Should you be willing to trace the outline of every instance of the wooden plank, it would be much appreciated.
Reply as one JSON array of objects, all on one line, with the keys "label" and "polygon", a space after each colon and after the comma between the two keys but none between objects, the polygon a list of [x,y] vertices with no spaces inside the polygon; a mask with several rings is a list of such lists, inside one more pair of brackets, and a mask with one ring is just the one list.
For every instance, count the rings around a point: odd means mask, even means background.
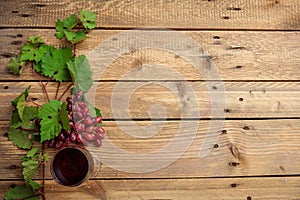
[{"label": "wooden plank", "polygon": [[[280,177],[264,178],[261,177],[257,178],[225,178],[203,179],[169,179],[155,180],[151,179],[119,180],[91,180],[79,187],[63,187],[57,184],[53,181],[46,181],[46,199],[57,199],[57,197],[78,200],[82,199],[93,200],[97,199],[102,200],[117,200],[122,199],[127,200],[138,200],[143,199],[147,200],[154,199],[170,199],[175,200],[180,199],[201,200],[205,200],[209,199],[214,200],[224,199],[233,200],[247,199],[288,200],[292,200],[299,199],[300,194],[299,189],[299,183],[300,177]],[[2,199],[6,190],[10,184],[23,184],[19,181],[0,181],[0,198]]]},{"label": "wooden plank", "polygon": [[[300,127],[299,119],[281,120],[251,120],[201,121],[169,121],[162,123],[158,121],[151,122],[147,121],[136,122],[136,125],[126,121],[110,122],[104,122],[104,126],[106,130],[107,134],[104,145],[100,148],[88,147],[95,159],[99,157],[102,164],[95,169],[95,173],[91,176],[94,178],[172,178],[205,177],[267,176],[274,175],[296,175],[300,173],[300,146],[299,148],[300,137],[299,133]],[[22,178],[21,158],[25,155],[26,151],[18,150],[4,135],[8,127],[8,121],[0,121],[0,128],[1,134],[0,141],[2,158],[0,161],[0,177],[3,179],[9,179]],[[150,165],[145,164],[145,169],[150,169],[155,163],[156,171],[148,172],[142,172],[138,166],[137,155],[149,155],[143,162],[146,163],[154,159]],[[141,127],[150,129],[154,127],[153,135],[149,137],[149,132],[141,132]],[[131,153],[129,158],[119,152],[118,148],[127,152]],[[49,163],[47,163],[46,170],[46,177],[50,178],[50,172]],[[164,154],[159,156],[151,154],[154,151],[158,151]],[[56,150],[54,149],[47,150],[52,157]],[[190,125],[183,130],[179,129],[179,125],[185,126],[186,124]],[[168,144],[172,145],[168,151],[163,149]],[[116,148],[109,147],[107,142],[114,144]],[[207,156],[201,157],[198,154],[202,155],[206,152],[208,152]],[[176,139],[180,139],[180,143],[174,143]],[[214,131],[209,134],[209,128]],[[187,146],[186,152],[182,149]],[[164,162],[171,161],[169,165]],[[41,178],[41,173],[36,176]],[[176,161],[177,155],[179,155],[179,159]]]},{"label": "wooden plank", "polygon": [[[200,45],[211,59],[206,60],[201,64],[201,73],[187,61],[186,58],[171,52],[157,49],[140,49],[128,52],[117,58],[109,65],[105,68],[104,73],[93,78],[104,80],[119,80],[126,74],[133,70],[144,76],[131,76],[130,79],[136,79],[177,80],[178,78],[169,72],[173,70],[187,80],[205,80],[205,72],[209,72],[209,66],[214,65],[218,71],[220,78],[216,77],[212,77],[209,79],[234,80],[300,80],[300,70],[298,70],[300,65],[300,32],[264,32],[242,31],[227,32],[223,31],[191,31],[187,32],[175,32],[183,37],[191,38]],[[8,62],[10,57],[18,54],[22,46],[26,41],[29,35],[39,35],[48,43],[52,43],[58,46],[66,45],[54,38],[54,30],[49,29],[2,29],[0,32],[0,80],[35,80],[31,73],[30,69],[27,69],[22,76],[15,76],[10,74],[5,66]],[[105,46],[103,41],[115,41],[111,38],[123,38],[119,34],[126,32],[112,31],[96,30],[90,33],[90,37],[84,42],[78,45],[78,54],[88,54],[99,45]],[[153,76],[153,70],[158,71],[161,66],[165,66],[165,72],[161,76]],[[94,73],[99,72],[99,68],[93,64],[92,66]],[[188,51],[188,47],[181,47],[180,52]],[[120,41],[115,43],[116,46],[120,46],[124,43]],[[109,56],[104,58],[100,63],[107,62]],[[171,41],[174,45],[178,41]],[[151,68],[151,64],[157,68]],[[99,57],[104,55],[100,52]],[[165,33],[157,31],[160,34]],[[146,32],[138,32],[143,34]]]},{"label": "wooden plank", "polygon": [[89,9],[98,13],[97,23],[98,27],[113,28],[126,28],[145,27],[191,29],[276,29],[295,30],[300,28],[299,20],[300,4],[298,0],[264,0],[260,1],[242,0],[226,0],[222,1],[198,0],[191,0],[161,1],[149,0],[145,1],[141,0],[127,1],[114,0],[106,1],[79,1],[75,2],[63,1],[48,1],[42,0],[34,2],[23,0],[21,1],[14,0],[10,1],[2,1],[0,9],[0,27],[46,27],[53,26],[58,18],[62,19],[78,10],[78,8]]},{"label": "wooden plank", "polygon": [[[184,199],[188,197],[191,199],[204,199],[237,199],[276,199],[281,200],[283,199],[290,200],[299,198],[299,177],[277,177],[273,178],[233,178],[195,179],[174,179],[152,180],[92,180],[80,187],[72,188],[68,188],[58,185],[53,181],[46,181],[46,197],[50,199],[56,199],[58,195],[62,198],[81,199],[93,200],[98,199],[102,200],[107,199],[115,200],[120,199],[148,199]],[[1,181],[0,194],[0,198],[3,198],[6,190],[10,184],[20,183],[20,181]]]},{"label": "wooden plank", "polygon": [[[194,119],[205,118],[281,118],[299,117],[300,109],[300,82],[219,82],[214,84],[203,82],[97,82],[94,84],[95,90],[90,91],[89,96],[91,96],[90,101],[94,101],[96,106],[101,109],[104,119],[165,119],[163,118],[176,119],[181,118],[185,119],[196,118]],[[31,84],[31,93],[27,101],[34,100],[35,103],[42,104],[45,102],[45,96],[39,83],[35,82],[0,82],[0,120],[9,120],[12,112],[12,108],[11,101],[15,98]],[[55,98],[57,83],[50,82],[47,87],[50,98]],[[65,90],[69,83],[61,84],[60,94]],[[70,91],[63,98],[70,96]]]}]

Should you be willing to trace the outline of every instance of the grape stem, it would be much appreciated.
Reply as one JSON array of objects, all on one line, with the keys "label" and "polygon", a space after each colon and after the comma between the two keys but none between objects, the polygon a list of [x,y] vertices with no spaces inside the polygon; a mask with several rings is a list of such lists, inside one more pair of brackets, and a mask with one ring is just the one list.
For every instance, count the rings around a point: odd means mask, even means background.
[{"label": "grape stem", "polygon": [[73,56],[76,57],[76,44],[73,44]]},{"label": "grape stem", "polygon": [[26,131],[39,132],[39,130],[35,129],[31,129],[22,127],[18,127],[18,129]]},{"label": "grape stem", "polygon": [[45,86],[41,80],[38,74],[35,72],[34,68],[34,64],[32,61],[32,71],[36,77],[39,81],[45,94],[48,101],[49,102],[50,101],[49,96],[48,94]]},{"label": "grape stem", "polygon": [[39,107],[41,107],[43,106],[37,103],[32,100],[30,100],[28,101]]},{"label": "grape stem", "polygon": [[51,79],[47,81],[44,85],[45,85],[45,88],[47,86],[49,82],[53,80],[53,77],[51,77]]},{"label": "grape stem", "polygon": [[60,97],[58,98],[59,102],[65,94],[73,85],[73,83],[71,83],[64,91]]}]

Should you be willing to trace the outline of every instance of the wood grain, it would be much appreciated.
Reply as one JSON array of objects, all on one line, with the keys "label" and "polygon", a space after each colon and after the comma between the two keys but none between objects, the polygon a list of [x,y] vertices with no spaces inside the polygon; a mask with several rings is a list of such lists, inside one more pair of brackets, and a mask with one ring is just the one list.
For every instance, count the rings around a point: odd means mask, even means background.
[{"label": "wood grain", "polygon": [[[275,177],[273,178],[230,178],[198,179],[187,179],[137,180],[91,180],[84,185],[76,188],[68,188],[60,186],[53,181],[46,181],[46,195],[47,199],[55,199],[59,196],[76,200],[84,199],[91,200],[120,200],[118,199],[131,200],[169,199],[176,200],[188,198],[190,200],[205,200],[209,199],[214,200],[224,199],[233,200],[250,199],[289,200],[298,199],[300,195],[299,190],[299,177]],[[12,184],[23,184],[19,181],[0,181],[0,198],[2,199],[7,188]]]},{"label": "wood grain", "polygon": [[[116,148],[109,147],[106,142],[101,148],[94,148],[91,144],[88,148],[96,160],[98,157],[102,163],[100,169],[95,167],[95,172],[91,177],[98,178],[155,178],[220,177],[286,175],[296,175],[300,173],[300,146],[299,148],[300,137],[298,133],[300,129],[300,120],[297,119],[281,120],[237,120],[215,121],[204,120],[198,121],[180,121],[152,122],[144,121],[132,123],[124,121],[110,122],[104,122],[104,126],[107,132],[105,141],[114,144]],[[1,147],[0,152],[3,156],[0,162],[0,177],[3,179],[11,179],[22,178],[21,158],[27,153],[25,151],[17,149],[4,135],[8,127],[8,122],[1,120],[1,133],[0,141]],[[149,154],[149,155],[146,160],[156,159],[153,163],[160,167],[155,171],[147,173],[133,173],[139,171],[138,163],[134,155]],[[150,153],[156,150],[161,150],[167,144],[171,145],[170,150],[165,154],[169,156],[162,155],[158,158]],[[118,153],[116,147],[131,153],[132,157],[128,158]],[[154,127],[157,129],[152,131],[153,135],[149,136],[149,131],[145,132],[141,132],[141,127],[150,129]],[[46,168],[46,177],[50,178],[49,162]],[[183,130],[179,129],[179,125],[186,126],[186,124],[191,125]],[[199,157],[199,153],[204,153],[208,151],[208,156]],[[56,150],[51,148],[48,152],[53,156]],[[171,165],[163,164],[171,158]],[[174,143],[176,138],[180,138],[181,143]],[[188,144],[186,152],[182,149]],[[36,177],[40,178],[42,174],[38,173]],[[177,155],[181,155],[178,160],[175,159]],[[145,165],[145,169],[149,169],[149,165]],[[212,132],[208,132],[211,127]]]},{"label": "wood grain", "polygon": [[57,0],[53,1],[48,1],[44,0],[36,2],[25,0],[19,1],[13,0],[11,1],[2,1],[0,9],[0,27],[53,27],[58,17],[63,19],[72,13],[76,12],[79,8],[92,10],[98,13],[97,23],[98,27],[113,28],[126,28],[145,27],[166,28],[189,29],[256,29],[299,30],[300,26],[299,21],[300,3],[296,0],[264,0],[260,1],[242,0],[226,0],[222,1],[198,0],[187,0],[165,1],[145,0],[123,1],[119,0],[99,1],[61,1]]},{"label": "wood grain", "polygon": [[[186,32],[175,32],[181,36],[192,39],[206,52],[208,57],[203,57],[200,72],[183,57],[176,53],[164,50],[135,48],[127,53],[121,55],[110,64],[108,63],[103,73],[101,73],[96,63],[92,65],[94,73],[97,80],[120,80],[126,74],[130,72],[135,72],[136,76],[131,76],[130,79],[135,80],[147,80],[151,79],[160,80],[178,80],[178,76],[174,76],[175,72],[181,76],[186,80],[205,80],[209,79],[220,80],[300,80],[300,70],[298,70],[300,65],[300,32],[271,32],[235,31],[231,32],[217,31],[190,31]],[[46,43],[52,43],[57,46],[65,46],[66,44],[54,38],[54,30],[34,29],[0,29],[0,80],[36,80],[28,67],[22,76],[10,75],[6,67],[10,57],[15,56],[19,53],[22,46],[30,35],[38,35],[42,37]],[[117,34],[125,33],[120,31],[111,31],[95,30],[90,33],[90,37],[83,43],[79,44],[77,48],[78,55],[83,54],[89,55],[97,46],[104,46],[104,50],[111,53],[106,57],[97,63],[106,63],[113,52],[106,48],[103,42],[107,41],[111,45],[120,46],[125,44],[114,40],[118,37],[122,37]],[[214,73],[220,75],[215,77],[205,78],[211,70],[212,64],[218,70]],[[164,73],[160,76],[155,76],[151,73],[155,70],[159,72],[163,65]],[[168,32],[157,32],[162,37],[168,37]],[[189,51],[189,47],[182,47],[179,52]],[[153,43],[153,40],[147,39],[148,43]],[[103,52],[99,52],[99,57],[103,56]],[[124,47],[129,48],[134,42]],[[146,33],[142,31],[141,34]]]},{"label": "wood grain", "polygon": [[[295,82],[219,82],[212,84],[212,82],[112,82],[97,82],[93,85],[96,88],[88,93],[90,102],[95,102],[95,104],[102,112],[104,119],[166,119],[176,119],[223,118],[283,118],[298,117],[300,112],[300,83]],[[45,103],[45,96],[39,83],[35,82],[0,82],[0,120],[9,120],[11,115],[12,109],[11,101],[15,98],[29,86],[31,86],[31,93],[28,99],[28,105],[33,105],[30,101],[40,104]],[[50,82],[47,87],[50,98],[55,98],[57,83]],[[65,90],[69,83],[62,84],[59,95]],[[71,95],[69,91],[63,98]]]}]

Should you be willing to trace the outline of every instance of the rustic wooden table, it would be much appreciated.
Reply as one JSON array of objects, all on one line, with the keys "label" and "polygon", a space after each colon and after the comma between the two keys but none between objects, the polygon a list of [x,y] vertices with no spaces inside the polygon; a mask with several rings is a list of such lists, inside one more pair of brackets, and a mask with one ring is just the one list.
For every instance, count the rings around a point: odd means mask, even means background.
[{"label": "rustic wooden table", "polygon": [[[45,100],[38,83],[30,71],[26,70],[20,77],[9,74],[6,65],[10,57],[15,56],[30,35],[40,35],[45,41],[60,46],[64,44],[54,38],[56,18],[63,19],[78,8],[88,9],[98,12],[97,29],[90,33],[90,38],[78,46],[78,54],[87,54],[103,41],[123,31],[141,27],[171,29],[199,43],[208,54],[205,67],[212,62],[217,69],[225,91],[221,91],[218,85],[210,85],[203,75],[196,71],[191,64],[175,52],[168,52],[158,49],[135,49],[122,55],[111,64],[100,79],[97,92],[96,105],[102,110],[108,139],[112,141],[122,149],[136,153],[148,153],[161,148],[172,141],[183,121],[198,124],[198,129],[187,127],[180,135],[182,142],[195,133],[195,138],[181,157],[167,166],[155,171],[146,173],[128,173],[103,164],[99,173],[83,186],[78,188],[65,188],[55,183],[51,178],[48,164],[46,168],[46,199],[203,199],[281,199],[300,199],[300,31],[300,0],[263,0],[259,1],[243,0],[143,0],[123,1],[119,0],[93,1],[0,0],[0,7],[0,150],[0,199],[4,197],[5,192],[11,184],[19,184],[22,179],[21,159],[24,155],[24,151],[17,149],[7,138],[6,134],[12,109],[10,102],[28,86],[32,84],[32,95],[40,104]],[[138,126],[131,127],[129,118],[115,119],[112,114],[111,99],[118,80],[132,69],[138,69],[143,74],[147,73],[147,64],[162,64],[179,73],[183,79],[171,77],[167,74],[152,81],[150,76],[137,80],[144,83],[131,94],[128,109],[130,114]],[[161,105],[166,111],[153,113],[154,123],[162,125],[155,135],[145,139],[126,135],[128,130],[136,135],[141,133],[137,127],[150,125],[149,111],[152,105]],[[192,88],[201,112],[201,117],[181,119],[180,109],[185,105],[193,112],[196,108],[189,105],[186,81]],[[219,120],[225,123],[223,127],[215,127],[214,132],[219,138],[206,149],[210,153],[204,158],[199,158],[199,151],[210,126]],[[120,87],[125,89],[137,83],[134,79],[118,83]],[[224,92],[224,98],[215,100],[210,98],[213,92]],[[225,119],[210,112],[216,107],[224,112]],[[52,96],[55,94],[56,83],[50,83],[48,87]],[[178,91],[172,92],[163,84],[176,85]],[[117,126],[121,124],[129,129],[122,130]],[[227,105],[218,104],[225,99]],[[35,178],[41,179],[40,171]],[[166,114],[168,120],[161,119]],[[55,151],[49,150],[51,156]],[[182,46],[182,50],[190,48]],[[68,83],[61,86],[66,88]]]}]

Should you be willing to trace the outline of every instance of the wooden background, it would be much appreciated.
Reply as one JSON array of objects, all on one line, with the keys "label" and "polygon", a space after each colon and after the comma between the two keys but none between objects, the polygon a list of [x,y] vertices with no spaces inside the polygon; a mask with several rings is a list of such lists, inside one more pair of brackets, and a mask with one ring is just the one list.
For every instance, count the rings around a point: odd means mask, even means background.
[{"label": "wooden background", "polygon": [[[32,85],[32,96],[42,103],[45,100],[38,83],[28,69],[20,77],[9,74],[6,65],[10,58],[17,54],[29,35],[39,35],[47,42],[60,46],[65,45],[54,38],[56,18],[63,19],[78,8],[89,9],[98,13],[97,27],[86,41],[78,46],[78,54],[87,54],[101,42],[119,32],[136,28],[166,28],[180,31],[201,44],[218,69],[225,88],[226,106],[218,109],[224,110],[226,118],[224,126],[215,131],[220,134],[217,144],[212,145],[210,155],[202,159],[198,157],[199,148],[212,119],[209,112],[199,118],[187,120],[198,121],[200,125],[195,139],[183,156],[169,166],[160,170],[143,174],[127,173],[102,165],[100,172],[84,186],[77,188],[63,188],[52,181],[47,167],[46,195],[48,199],[146,199],[150,200],[189,199],[237,199],[242,200],[271,199],[286,199],[295,200],[300,198],[300,38],[300,1],[294,0],[138,0],[77,1],[57,0],[52,1],[40,0],[33,1],[21,0],[0,0],[0,155],[0,198],[4,198],[4,193],[11,184],[19,184],[22,178],[21,160],[25,152],[16,148],[6,135],[12,108],[10,102],[14,98],[29,85]],[[111,113],[111,95],[116,83],[126,72],[140,65],[150,63],[162,63],[177,71],[192,84],[203,113],[208,105],[209,94],[204,79],[183,59],[162,51],[152,50],[139,50],[125,55],[116,60],[105,72],[98,86],[99,97],[96,103],[103,113],[107,137],[120,147],[133,152],[150,152],[172,140],[180,122],[178,110],[180,103],[172,93],[158,84],[168,81],[172,84],[180,84],[181,80],[159,80],[155,83],[150,83],[136,91],[131,99],[130,110],[131,117],[141,126],[149,124],[149,108],[154,104],[160,104],[164,106],[169,119],[158,135],[144,141],[127,135],[119,129]],[[56,83],[50,83],[48,87],[50,92],[50,96],[54,97]],[[121,84],[125,89],[129,84],[135,84],[135,79]],[[125,127],[128,119],[118,119]],[[41,179],[40,172],[35,179]],[[177,92],[185,92],[180,87]],[[188,131],[182,137],[188,137]],[[62,84],[63,89],[68,84]],[[155,123],[159,123],[159,116]],[[49,150],[52,155],[55,151]]]}]

